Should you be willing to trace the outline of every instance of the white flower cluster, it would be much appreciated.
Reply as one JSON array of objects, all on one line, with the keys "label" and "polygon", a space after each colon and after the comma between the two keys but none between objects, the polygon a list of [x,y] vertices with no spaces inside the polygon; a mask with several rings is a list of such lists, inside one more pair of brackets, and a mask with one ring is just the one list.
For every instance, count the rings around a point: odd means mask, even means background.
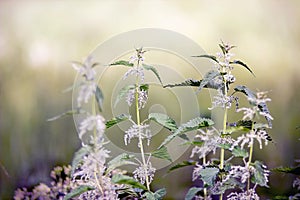
[{"label": "white flower cluster", "polygon": [[232,103],[236,98],[232,96],[228,96],[224,95],[222,89],[218,89],[217,92],[219,93],[213,97],[212,106],[212,107],[207,109],[211,110],[217,107],[220,107],[224,109],[226,108],[230,108],[232,104]]},{"label": "white flower cluster", "polygon": [[200,173],[203,168],[203,166],[201,164],[197,163],[196,162],[196,166],[195,166],[193,171],[192,178],[193,181],[197,180],[200,175]]},{"label": "white flower cluster", "polygon": [[250,190],[240,193],[234,192],[230,193],[227,197],[227,200],[258,200],[260,199],[255,190],[253,189],[248,189]]},{"label": "white flower cluster", "polygon": [[199,128],[199,133],[194,137],[198,139],[204,143],[200,146],[195,146],[192,150],[191,156],[189,157],[193,157],[197,154],[199,158],[199,159],[205,157],[208,153],[212,152],[215,153],[217,148],[219,147],[219,143],[218,142],[220,139],[220,135],[218,131],[214,128],[210,128],[212,129],[208,129],[206,132],[200,129]]},{"label": "white flower cluster", "polygon": [[220,65],[230,68],[230,70],[232,70],[232,66],[230,64],[230,60],[234,55],[233,53],[229,53],[229,52],[225,54],[221,53],[223,52],[218,52],[217,51],[216,56],[218,60]]},{"label": "white flower cluster", "polygon": [[79,63],[73,63],[73,67],[84,79],[80,85],[79,87],[80,87],[79,93],[77,99],[77,103],[78,107],[81,107],[82,103],[82,102],[87,103],[88,101],[96,91],[97,84],[95,82],[96,70],[95,72],[94,66],[97,64],[93,64],[92,61],[92,57],[88,57],[84,63],[83,64]]},{"label": "white flower cluster", "polygon": [[141,63],[144,62],[145,59],[144,56],[145,51],[142,50],[142,48],[138,49],[137,48],[135,54],[133,54],[130,58],[129,63],[132,63],[133,64],[137,62]]},{"label": "white flower cluster", "polygon": [[146,165],[141,164],[140,166],[133,171],[134,177],[135,179],[140,181],[143,185],[146,181],[147,176],[149,178],[149,182],[150,184],[153,180],[156,169],[154,167],[153,168],[151,163],[148,159],[148,163],[147,161]]},{"label": "white flower cluster", "polygon": [[98,174],[103,174],[106,168],[105,165],[106,160],[109,156],[109,151],[101,147],[94,150],[90,150],[88,154],[84,157],[82,165],[80,166],[80,170],[76,171],[73,176],[74,178],[79,177],[81,181],[85,182],[89,181],[89,183],[93,183],[96,184],[96,179],[98,179]]},{"label": "white flower cluster", "polygon": [[133,64],[133,67],[131,68],[124,74],[123,79],[125,79],[129,77],[131,75],[133,75],[140,78],[141,82],[144,82],[144,70],[141,66],[145,60],[144,55],[145,50],[144,52],[142,49],[136,49],[136,50],[135,54],[130,57],[129,63]]},{"label": "white flower cluster", "polygon": [[93,115],[89,116],[80,123],[79,130],[79,136],[81,140],[85,134],[90,131],[95,130],[96,130],[98,138],[102,138],[103,135],[106,127],[104,121],[106,120],[100,115]]},{"label": "white flower cluster", "polygon": [[80,85],[79,95],[78,93],[77,102],[77,106],[81,108],[82,102],[87,103],[91,97],[95,94],[97,86],[98,85],[94,82],[88,81],[85,82]]},{"label": "white flower cluster", "polygon": [[293,187],[296,188],[298,189],[296,190],[300,190],[300,179],[298,176],[293,182]]},{"label": "white flower cluster", "polygon": [[203,196],[195,196],[195,200],[213,200],[211,196],[201,197]]},{"label": "white flower cluster", "polygon": [[251,176],[255,171],[255,168],[252,166],[231,166],[229,173],[225,179],[225,180],[231,178],[241,179],[241,183],[246,183],[246,182]]},{"label": "white flower cluster", "polygon": [[264,109],[263,106],[266,105],[267,102],[271,101],[271,99],[266,97],[266,92],[257,92],[256,94],[256,98],[255,96],[248,97],[248,101],[254,106],[250,108],[242,107],[244,108],[237,109],[237,112],[243,111],[244,117],[243,115],[243,120],[244,120],[248,119],[253,120],[256,114],[257,113],[262,116],[263,116],[271,120],[273,120],[273,118],[270,114],[269,111]]},{"label": "white flower cluster", "polygon": [[[139,88],[138,93],[138,103],[139,109],[144,108],[145,105],[148,99],[148,95],[147,91],[143,90],[140,90]],[[127,92],[126,101],[129,106],[131,106],[135,98],[135,94],[136,90],[135,89],[131,89]]]},{"label": "white flower cluster", "polygon": [[246,144],[247,144],[247,147],[249,147],[254,144],[254,142],[256,139],[259,144],[260,149],[262,149],[262,148],[263,141],[266,146],[268,143],[268,135],[266,131],[264,130],[258,129],[260,130],[252,130],[246,134],[244,134],[238,137],[234,142],[230,149],[231,150],[235,149],[234,148],[234,147],[239,146],[243,149]]},{"label": "white flower cluster", "polygon": [[[141,138],[141,140],[146,139],[147,139],[148,145],[150,144],[150,140],[152,135],[150,129],[148,129],[149,125],[145,124],[146,125],[140,125],[134,124],[126,131],[125,132],[124,139],[125,145],[129,144],[132,138]],[[140,142],[138,145],[140,146]]]}]

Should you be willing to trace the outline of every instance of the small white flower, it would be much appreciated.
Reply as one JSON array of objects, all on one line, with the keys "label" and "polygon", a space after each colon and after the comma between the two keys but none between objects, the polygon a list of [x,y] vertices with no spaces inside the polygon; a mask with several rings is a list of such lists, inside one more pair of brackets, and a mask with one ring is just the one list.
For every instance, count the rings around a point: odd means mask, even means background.
[{"label": "small white flower", "polygon": [[241,183],[246,183],[246,181],[250,178],[251,174],[253,174],[255,170],[256,169],[252,166],[232,166],[230,170],[227,178],[233,178],[240,179]]},{"label": "small white flower", "polygon": [[226,74],[225,76],[224,74],[224,79],[225,79],[227,83],[234,83],[236,79],[232,74]]},{"label": "small white flower", "polygon": [[136,76],[140,78],[141,82],[144,82],[145,74],[144,76],[144,71],[143,67],[137,66],[135,66],[131,68],[124,74],[123,79],[124,80],[130,76],[131,75],[132,75]]},{"label": "small white flower", "polygon": [[91,81],[87,81],[83,83],[80,87],[79,93],[77,99],[77,103],[78,107],[81,107],[82,102],[87,103],[91,97],[95,94],[97,86],[97,84],[95,82]]},{"label": "small white flower", "polygon": [[136,62],[142,63],[145,59],[144,56],[145,50],[144,52],[142,48],[138,48],[140,49],[136,49],[135,53],[131,56],[130,57],[129,63],[133,63],[134,64]]},{"label": "small white flower", "polygon": [[103,117],[100,115],[95,115],[97,116],[92,115],[88,117],[81,122],[79,128],[79,136],[82,140],[83,135],[87,132],[96,129],[98,137],[102,137],[103,134],[106,127],[104,121],[105,121]]},{"label": "small white flower", "polygon": [[127,93],[126,97],[126,101],[129,106],[131,106],[135,98],[135,89],[130,89]]},{"label": "small white flower", "polygon": [[129,78],[127,77],[131,75],[132,75],[136,76],[140,78],[141,82],[144,82],[144,70],[141,66],[143,63],[145,59],[144,56],[144,52],[146,52],[142,50],[142,48],[138,49],[136,49],[136,52],[130,57],[129,62],[130,63],[135,65],[132,67],[124,74],[123,79]]},{"label": "small white flower", "polygon": [[[124,141],[126,146],[130,142],[132,138],[137,138],[141,137],[142,141],[144,139],[147,139],[148,145],[149,145],[151,137],[152,137],[150,129],[148,129],[149,125],[141,125],[133,124],[126,132],[125,130]],[[140,145],[139,143],[138,145]]]},{"label": "small white flower", "polygon": [[[143,90],[138,90],[138,103],[139,109],[144,108],[145,105],[148,99],[148,95],[147,91]],[[135,97],[136,89],[130,89],[127,93],[126,97],[126,101],[129,106],[133,105],[132,104],[135,99]]]},{"label": "small white flower", "polygon": [[232,104],[232,102],[236,99],[232,96],[227,96],[223,94],[222,90],[219,89],[217,94],[213,97],[212,106],[212,107],[208,109],[211,110],[217,107],[220,107],[224,109],[226,108],[230,108]]},{"label": "small white flower", "polygon": [[254,189],[250,189],[247,191],[245,191],[241,193],[234,192],[230,193],[227,197],[227,200],[258,200],[260,199],[255,190]]},{"label": "small white flower", "polygon": [[149,182],[150,184],[153,180],[156,169],[154,167],[153,168],[151,163],[148,159],[148,161],[146,165],[142,165],[135,169],[133,173],[134,174],[134,178],[137,180],[138,180],[143,184],[145,183],[147,176],[149,180]]},{"label": "small white flower", "polygon": [[200,175],[200,172],[203,168],[203,166],[198,163],[196,163],[196,166],[194,168],[192,178],[193,181],[197,180]]},{"label": "small white flower", "polygon": [[293,182],[293,187],[296,188],[298,189],[296,190],[300,190],[300,178],[297,177]]},{"label": "small white flower", "polygon": [[93,81],[95,78],[96,72],[94,68],[95,64],[95,63],[92,62],[92,57],[88,57],[84,63],[82,64],[78,63],[74,63],[72,64],[74,69],[82,76],[88,81]]},{"label": "small white flower", "polygon": [[253,145],[255,140],[259,143],[259,146],[261,150],[263,141],[266,146],[268,143],[268,135],[266,131],[264,130],[256,130],[258,131],[251,130],[249,133],[245,134],[242,135],[237,138],[234,142],[230,149],[231,150],[233,150],[234,147],[239,146],[243,149],[246,144],[247,144],[247,147],[249,147]]},{"label": "small white flower", "polygon": [[243,115],[243,120],[250,119],[248,120],[253,120],[255,116],[257,111],[257,107],[250,108],[242,107],[244,108],[240,108],[235,111],[239,112],[243,111],[244,117]]},{"label": "small white flower", "polygon": [[215,153],[217,148],[219,147],[220,136],[219,132],[215,129],[208,129],[206,132],[200,129],[199,128],[199,132],[195,137],[195,138],[199,138],[200,141],[203,141],[203,144],[200,146],[195,146],[192,150],[191,156],[189,157],[193,157],[197,154],[199,158],[199,159],[205,157],[208,153],[212,152]]},{"label": "small white flower", "polygon": [[143,90],[139,90],[138,93],[138,97],[139,109],[144,108],[145,105],[148,99],[148,95],[147,91]]}]

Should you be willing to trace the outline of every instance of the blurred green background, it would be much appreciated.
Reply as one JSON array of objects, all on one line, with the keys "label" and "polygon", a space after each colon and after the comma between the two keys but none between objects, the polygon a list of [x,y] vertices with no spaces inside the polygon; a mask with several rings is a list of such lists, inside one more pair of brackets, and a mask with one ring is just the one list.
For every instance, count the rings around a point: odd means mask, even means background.
[{"label": "blurred green background", "polygon": [[[160,28],[172,30],[185,35],[195,41],[209,53],[218,52],[218,43],[222,39],[238,46],[234,51],[235,55],[247,63],[255,71],[256,79],[238,68],[237,73],[250,88],[270,91],[269,95],[272,99],[270,109],[274,119],[274,126],[271,132],[274,142],[268,145],[264,151],[257,151],[256,157],[266,162],[270,168],[278,166],[289,166],[294,164],[294,159],[300,158],[299,146],[300,130],[295,128],[300,125],[299,63],[300,51],[300,1],[294,0],[263,1],[255,0],[247,1],[231,0],[222,2],[217,0],[181,1],[136,1],[132,0],[116,1],[34,1],[0,0],[0,199],[11,199],[14,188],[24,186],[29,187],[42,181],[48,181],[50,171],[55,165],[70,164],[74,152],[80,145],[73,122],[71,117],[48,123],[47,119],[71,108],[71,93],[60,92],[72,84],[76,74],[69,63],[74,60],[81,61],[100,43],[122,32],[140,28]],[[186,192],[185,184],[191,184],[190,172],[181,170],[157,182],[166,181],[175,193],[170,192],[170,199],[182,199],[181,195]],[[263,191],[269,196],[273,191],[279,194],[289,192],[293,177],[275,173],[270,176],[271,190]],[[174,179],[183,181],[179,184]]]}]

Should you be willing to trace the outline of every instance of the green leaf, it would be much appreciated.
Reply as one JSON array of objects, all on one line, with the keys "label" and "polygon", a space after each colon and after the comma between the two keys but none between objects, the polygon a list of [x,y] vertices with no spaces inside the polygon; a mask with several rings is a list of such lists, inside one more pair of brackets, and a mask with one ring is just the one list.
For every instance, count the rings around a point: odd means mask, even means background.
[{"label": "green leaf", "polygon": [[236,64],[240,65],[244,67],[255,77],[254,73],[253,72],[246,64],[239,60],[235,60],[228,63],[232,64]]},{"label": "green leaf", "polygon": [[225,143],[224,144],[220,143],[218,144],[217,145],[217,146],[226,150],[229,150],[231,148],[231,144]]},{"label": "green leaf", "polygon": [[145,196],[147,200],[162,200],[163,196],[167,195],[166,194],[166,189],[164,188],[157,190],[155,193],[151,192],[150,191],[145,193],[143,196],[144,198]]},{"label": "green leaf", "polygon": [[[215,70],[210,70],[212,71],[207,72],[204,77],[200,84],[199,89],[198,87],[198,91],[202,91],[200,90],[203,89],[205,86],[209,88],[217,89],[219,88],[209,87],[212,85],[216,85],[212,83],[213,79],[220,75],[220,73],[219,72]],[[210,86],[208,85],[210,82]]]},{"label": "green leaf", "polygon": [[201,147],[204,143],[204,141],[189,141],[182,144],[185,145],[192,145]]},{"label": "green leaf", "polygon": [[194,187],[193,187],[189,189],[185,197],[185,200],[191,200],[195,197],[197,193],[203,190],[202,188]]},{"label": "green leaf", "polygon": [[194,161],[184,161],[182,162],[177,164],[171,167],[168,171],[169,172],[173,171],[180,168],[188,166],[193,166],[198,162]]},{"label": "green leaf", "polygon": [[168,84],[163,86],[164,88],[171,87],[169,88],[183,86],[188,86],[199,87],[201,83],[201,79],[200,81],[198,80],[187,79],[187,80],[184,81],[184,82],[176,84]]},{"label": "green leaf", "polygon": [[245,132],[252,130],[253,126],[253,121],[251,120],[239,120],[239,121],[235,123],[228,128],[226,129],[226,133],[229,134],[233,133],[234,132],[243,131],[247,131]]},{"label": "green leaf", "polygon": [[120,174],[114,174],[112,178],[112,182],[113,182],[117,184],[123,184],[131,186],[135,188],[138,188],[143,190],[147,190],[147,189],[144,185],[137,181],[133,178],[129,176]]},{"label": "green leaf", "polygon": [[52,121],[62,118],[66,116],[68,116],[76,114],[82,114],[86,112],[80,109],[75,109],[77,110],[69,110],[61,114],[48,119],[46,120],[48,121]]},{"label": "green leaf", "polygon": [[111,160],[112,161],[109,161],[107,165],[108,167],[106,173],[107,174],[113,170],[121,166],[126,165],[138,165],[134,162],[133,162],[129,160],[135,157],[132,155],[126,154],[128,153],[124,153],[120,155],[119,155]]},{"label": "green leaf", "polygon": [[106,127],[107,129],[121,122],[128,120],[130,117],[131,116],[124,114],[120,114],[122,115],[119,115],[106,122]]},{"label": "green leaf", "polygon": [[76,152],[75,153],[73,158],[72,163],[71,175],[73,175],[75,171],[79,166],[80,165],[82,164],[83,158],[86,155],[91,151],[91,147],[87,145],[88,146],[83,146]]},{"label": "green leaf", "polygon": [[143,84],[142,85],[141,84],[139,88],[141,89],[139,90],[148,91],[149,89],[149,84]]},{"label": "green leaf", "polygon": [[156,200],[155,195],[154,197],[154,193],[150,192],[145,192],[147,193],[144,193],[143,197],[144,197],[148,200]]},{"label": "green leaf", "polygon": [[158,149],[153,152],[151,152],[151,155],[154,157],[167,160],[171,162],[172,162],[172,160],[169,154],[166,146],[162,146],[162,147]]},{"label": "green leaf", "polygon": [[100,88],[97,86],[96,89],[95,96],[97,103],[99,111],[102,112],[103,108],[103,103],[104,97],[102,92]]},{"label": "green leaf", "polygon": [[273,169],[273,171],[281,172],[286,173],[288,173],[296,175],[300,175],[300,166],[296,166],[298,167],[282,167]]},{"label": "green leaf", "polygon": [[235,157],[239,157],[246,158],[249,156],[247,151],[244,149],[239,148],[241,147],[234,147],[234,150],[233,148],[232,153]]},{"label": "green leaf", "polygon": [[166,194],[167,193],[165,188],[162,188],[160,189],[156,191],[155,190],[154,196],[156,200],[162,200],[163,198]]},{"label": "green leaf", "polygon": [[210,186],[212,186],[214,181],[215,181],[216,177],[219,172],[219,168],[211,167],[207,167],[203,169],[202,168],[199,172],[200,177],[201,176],[203,181]]},{"label": "green leaf", "polygon": [[217,56],[209,55],[201,55],[197,56],[191,56],[194,57],[201,57],[208,58],[216,62],[216,63],[220,63],[219,62],[216,57]]},{"label": "green leaf", "polygon": [[109,66],[120,65],[131,67],[135,66],[134,65],[133,63],[129,63],[129,61],[122,60],[118,60],[120,61],[117,61],[113,63],[109,64]]},{"label": "green leaf", "polygon": [[91,190],[93,190],[96,188],[86,185],[82,185],[78,186],[78,187],[74,189],[64,197],[64,200],[68,200],[75,197],[80,195],[81,194]]},{"label": "green leaf", "polygon": [[161,84],[162,86],[163,84],[160,77],[160,76],[156,68],[152,66],[144,64],[142,65],[144,69],[152,71],[155,75]]},{"label": "green leaf", "polygon": [[159,148],[166,145],[167,144],[176,137],[181,135],[184,133],[195,130],[206,127],[210,126],[214,124],[214,122],[210,119],[200,117],[196,117],[198,118],[195,118],[186,123],[181,125],[175,132],[167,137],[160,146]]},{"label": "green leaf", "polygon": [[130,85],[123,87],[119,92],[119,93],[115,102],[114,106],[116,106],[119,102],[121,100],[126,96],[129,91],[135,89],[135,85]]},{"label": "green leaf", "polygon": [[268,184],[267,186],[268,178],[264,175],[268,173],[267,172],[264,165],[259,161],[255,161],[253,164],[253,165],[256,170],[254,171],[254,175],[251,180],[253,183],[257,183],[258,185],[268,187]]},{"label": "green leaf", "polygon": [[150,113],[148,117],[149,120],[152,120],[166,128],[171,131],[173,131],[177,130],[177,126],[175,120],[168,116],[168,115],[161,113]]}]

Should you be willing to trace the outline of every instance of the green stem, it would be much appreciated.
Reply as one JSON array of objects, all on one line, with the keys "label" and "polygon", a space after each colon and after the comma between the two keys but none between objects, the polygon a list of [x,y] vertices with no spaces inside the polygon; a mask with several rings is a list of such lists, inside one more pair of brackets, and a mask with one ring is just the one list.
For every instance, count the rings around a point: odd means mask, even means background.
[{"label": "green stem", "polygon": [[[224,136],[226,132],[227,124],[227,116],[228,118],[227,114],[228,112],[227,105],[225,105],[223,121],[223,130],[221,136],[221,137],[225,137]],[[224,148],[221,148],[220,155],[220,170],[224,169],[225,152]],[[223,76],[224,90],[224,96],[227,97],[227,85],[226,87],[227,83],[226,81]],[[224,199],[223,198],[223,194],[220,194],[219,199],[220,200]],[[221,179],[222,181],[222,176]],[[223,70],[225,70],[224,68]]]},{"label": "green stem", "polygon": [[[149,178],[147,174],[147,165],[145,157],[144,149],[143,144],[141,132],[139,132],[139,146],[142,158],[143,166],[145,171],[146,177],[145,176],[146,182],[146,186],[148,191],[150,191],[150,185]],[[140,120],[139,103],[139,101],[138,103],[139,95],[139,79],[137,75],[136,79],[136,83],[135,100],[136,114],[137,120],[137,124],[139,127],[141,123]]]},{"label": "green stem", "polygon": [[[252,162],[253,150],[253,144],[251,144],[249,151],[249,158],[247,163],[247,167],[249,167],[250,163]],[[247,191],[249,191],[250,187],[250,177],[248,177],[247,187]]]}]

